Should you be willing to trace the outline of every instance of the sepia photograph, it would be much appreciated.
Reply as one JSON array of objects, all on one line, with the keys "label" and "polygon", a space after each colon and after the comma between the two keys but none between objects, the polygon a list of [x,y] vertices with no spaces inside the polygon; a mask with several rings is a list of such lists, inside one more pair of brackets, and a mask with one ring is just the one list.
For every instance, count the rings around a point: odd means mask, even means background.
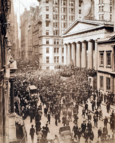
[{"label": "sepia photograph", "polygon": [[115,0],[0,0],[0,143],[115,143]]}]

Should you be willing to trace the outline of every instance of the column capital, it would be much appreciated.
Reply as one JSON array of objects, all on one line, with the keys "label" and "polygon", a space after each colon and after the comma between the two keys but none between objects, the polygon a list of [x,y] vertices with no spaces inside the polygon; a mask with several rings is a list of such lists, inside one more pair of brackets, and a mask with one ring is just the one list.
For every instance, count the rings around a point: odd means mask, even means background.
[{"label": "column capital", "polygon": [[83,39],[82,43],[86,43],[88,41],[84,40]]},{"label": "column capital", "polygon": [[76,41],[76,44],[80,44],[81,42],[82,41],[78,41],[77,43]]},{"label": "column capital", "polygon": [[87,41],[89,42],[96,41],[92,39],[91,39]]}]

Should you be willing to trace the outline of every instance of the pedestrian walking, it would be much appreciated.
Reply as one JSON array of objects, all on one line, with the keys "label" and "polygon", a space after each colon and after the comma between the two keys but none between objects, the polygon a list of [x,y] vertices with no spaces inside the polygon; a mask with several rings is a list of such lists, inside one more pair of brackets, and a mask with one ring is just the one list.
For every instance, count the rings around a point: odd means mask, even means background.
[{"label": "pedestrian walking", "polygon": [[102,131],[101,126],[98,130],[98,138],[99,142],[100,142],[102,134]]},{"label": "pedestrian walking", "polygon": [[84,120],[82,124],[81,125],[83,135],[86,129],[86,122]]},{"label": "pedestrian walking", "polygon": [[34,136],[35,130],[32,124],[30,131],[30,134],[32,142],[33,143],[34,143]]},{"label": "pedestrian walking", "polygon": [[93,143],[94,138],[94,134],[92,130],[90,131],[92,132],[89,132],[90,143]]}]

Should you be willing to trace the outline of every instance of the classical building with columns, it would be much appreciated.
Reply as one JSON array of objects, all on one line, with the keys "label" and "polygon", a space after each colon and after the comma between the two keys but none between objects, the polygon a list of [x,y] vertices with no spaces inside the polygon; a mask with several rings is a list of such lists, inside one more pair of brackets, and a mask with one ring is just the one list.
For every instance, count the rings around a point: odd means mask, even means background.
[{"label": "classical building with columns", "polygon": [[113,31],[113,23],[109,22],[94,20],[76,20],[64,33],[62,36],[63,37],[64,49],[64,64],[69,64],[72,59],[73,61],[75,66],[80,67],[88,68],[97,70],[98,66],[98,60],[97,51],[98,53],[97,39],[104,38],[111,34]]}]

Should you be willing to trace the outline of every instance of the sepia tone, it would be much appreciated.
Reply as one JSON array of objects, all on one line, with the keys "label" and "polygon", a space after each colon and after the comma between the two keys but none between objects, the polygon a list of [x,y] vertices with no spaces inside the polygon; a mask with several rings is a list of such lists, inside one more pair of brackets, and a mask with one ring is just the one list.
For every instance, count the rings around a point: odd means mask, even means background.
[{"label": "sepia tone", "polygon": [[[115,0],[36,0],[36,4],[29,3],[29,0],[25,6],[22,0],[4,0],[0,0],[0,143],[108,143],[115,143]],[[17,11],[16,10],[16,1],[19,3]],[[21,11],[20,5],[23,5],[23,11]]]}]

